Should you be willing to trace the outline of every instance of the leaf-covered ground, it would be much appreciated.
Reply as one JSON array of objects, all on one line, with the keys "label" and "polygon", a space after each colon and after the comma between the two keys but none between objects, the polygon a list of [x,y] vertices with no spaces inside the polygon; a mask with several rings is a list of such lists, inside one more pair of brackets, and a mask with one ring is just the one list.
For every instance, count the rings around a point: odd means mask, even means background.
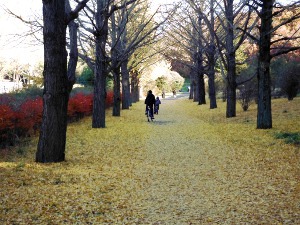
[{"label": "leaf-covered ground", "polygon": [[158,116],[153,123],[148,123],[144,114],[144,106],[141,102],[136,104],[129,110],[122,111],[122,117],[111,117],[109,110],[107,118],[107,129],[92,129],[90,117],[78,123],[71,124],[68,128],[67,153],[67,162],[52,164],[38,164],[33,162],[37,138],[13,150],[17,157],[2,149],[0,157],[0,224],[184,224],[300,224],[300,159],[299,146],[287,144],[282,140],[273,138],[276,132],[299,132],[300,110],[300,98],[290,103],[283,99],[274,101],[273,108],[274,128],[269,130],[256,130],[256,110],[254,104],[248,112],[238,111],[236,118],[225,119],[225,103],[218,102],[218,109],[208,110],[209,105],[199,106],[185,98],[169,99],[163,100]]}]

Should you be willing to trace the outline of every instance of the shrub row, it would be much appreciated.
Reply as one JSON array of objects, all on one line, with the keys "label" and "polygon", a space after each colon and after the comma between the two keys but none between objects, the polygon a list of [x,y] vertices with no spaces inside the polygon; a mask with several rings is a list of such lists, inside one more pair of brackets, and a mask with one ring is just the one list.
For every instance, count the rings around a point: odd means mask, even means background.
[{"label": "shrub row", "polygon": [[[35,134],[38,130],[41,124],[42,120],[42,109],[43,104],[42,97],[39,97],[23,99],[23,102],[19,102],[14,96],[8,94],[0,95],[0,147],[8,145],[13,145],[18,138],[23,137],[29,136]],[[70,97],[68,107],[68,118],[69,122],[77,121],[85,116],[88,116],[92,114],[93,102],[93,94],[77,93]],[[107,108],[112,105],[113,97],[113,92],[107,92],[106,104]]]}]

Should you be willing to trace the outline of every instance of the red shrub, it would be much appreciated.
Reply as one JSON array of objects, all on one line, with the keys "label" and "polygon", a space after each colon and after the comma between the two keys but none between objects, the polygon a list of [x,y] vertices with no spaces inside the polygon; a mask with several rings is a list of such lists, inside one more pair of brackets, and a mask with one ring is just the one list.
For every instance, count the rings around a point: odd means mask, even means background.
[{"label": "red shrub", "polygon": [[42,111],[43,107],[42,106],[43,104],[41,96],[40,98],[28,100],[21,104],[19,111],[17,116],[16,127],[17,128],[24,130],[24,132],[26,132],[32,129],[36,130],[39,126],[41,124],[42,118]]},{"label": "red shrub", "polygon": [[[42,119],[43,101],[41,97],[34,99],[28,99],[20,104],[15,104],[14,97],[7,95],[2,95],[0,98],[0,144],[12,140],[14,136],[23,136],[27,135],[31,130],[36,131],[40,126]],[[84,95],[83,93],[78,93],[69,99],[68,110],[68,115],[69,119],[73,120],[73,119],[77,120],[85,116],[92,114],[93,104],[93,94]],[[105,104],[107,108],[111,107],[113,102],[113,92],[111,91],[107,93]]]},{"label": "red shrub", "polygon": [[108,93],[107,91],[106,102],[106,107],[108,108],[112,106],[113,104],[113,93],[114,92],[110,91]]},{"label": "red shrub", "polygon": [[14,126],[14,122],[13,122],[15,115],[15,113],[10,106],[6,105],[0,105],[0,132],[7,129],[12,129]]},{"label": "red shrub", "polygon": [[81,93],[78,93],[69,99],[68,108],[68,117],[71,118],[79,119],[83,117],[83,116],[90,115],[92,111],[92,95],[85,95]]},{"label": "red shrub", "polygon": [[8,140],[13,132],[14,126],[14,121],[15,113],[11,107],[7,105],[2,105],[1,103],[0,108],[0,144],[1,146],[1,142],[6,142],[6,140]]}]

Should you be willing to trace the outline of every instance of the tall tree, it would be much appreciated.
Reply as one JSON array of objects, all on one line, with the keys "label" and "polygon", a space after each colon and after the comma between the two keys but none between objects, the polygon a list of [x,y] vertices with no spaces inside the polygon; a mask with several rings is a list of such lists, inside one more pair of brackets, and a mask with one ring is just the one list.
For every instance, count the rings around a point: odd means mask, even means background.
[{"label": "tall tree", "polygon": [[[250,22],[250,17],[253,11],[249,9],[245,10],[248,0],[241,0],[237,2],[233,0],[224,0],[223,5],[219,3],[217,4],[218,8],[214,11],[217,15],[218,20],[216,22],[221,25],[215,34],[218,52],[227,73],[224,77],[226,82],[226,96],[227,100],[226,111],[226,117],[228,118],[236,116],[236,90],[237,86],[236,75],[236,53],[239,48],[242,44],[246,38],[245,32],[243,32],[237,29],[240,25],[244,27],[248,27]],[[225,12],[223,14],[219,12]]]},{"label": "tall tree", "polygon": [[210,4],[209,8],[210,14],[210,19],[209,21],[206,19],[209,32],[209,42],[208,46],[206,50],[208,65],[207,71],[208,81],[209,91],[210,105],[210,109],[218,108],[217,107],[216,95],[215,82],[215,70],[216,58],[215,33],[215,25],[214,0],[210,0]]},{"label": "tall tree", "polygon": [[44,24],[43,28],[44,46],[44,73],[43,110],[43,114],[42,123],[36,156],[36,162],[59,162],[65,160],[65,151],[67,122],[67,110],[69,95],[74,81],[71,77],[70,81],[68,76],[67,69],[66,33],[66,28],[69,22],[78,16],[78,12],[83,8],[88,0],[83,0],[75,9],[66,15],[66,0],[53,0],[51,1],[43,1],[43,18]]},{"label": "tall tree", "polygon": [[105,128],[105,111],[106,89],[107,67],[107,56],[105,47],[107,42],[108,32],[108,20],[110,16],[109,5],[110,1],[104,0],[97,0],[97,7],[95,17],[96,22],[94,35],[95,39],[95,59],[96,57],[95,64],[95,75],[94,94],[93,105],[92,128]]},{"label": "tall tree", "polygon": [[180,6],[175,15],[171,21],[170,26],[168,33],[168,39],[169,39],[166,43],[167,49],[165,52],[166,57],[171,60],[175,62],[183,67],[188,67],[190,72],[190,94],[189,99],[193,99],[194,102],[198,102],[200,105],[206,103],[205,98],[204,70],[204,63],[203,54],[204,50],[203,27],[203,18],[201,14],[197,14],[194,9],[190,7],[191,1],[189,0],[184,1],[186,2],[182,2]]},{"label": "tall tree", "polygon": [[[203,71],[207,74],[208,80],[208,84],[210,103],[210,109],[217,108],[216,98],[215,83],[215,65],[216,59],[215,61],[216,56],[215,37],[215,15],[214,11],[215,5],[215,0],[210,0],[207,6],[205,2],[200,0],[198,1],[186,0],[197,14],[203,20],[207,30],[205,34],[200,30],[204,25],[199,26],[199,30],[201,34],[199,36],[199,42],[203,42],[206,44],[202,44],[202,49],[201,51],[205,53],[206,59],[206,67]],[[202,57],[202,61],[204,61],[204,57]]]},{"label": "tall tree", "polygon": [[[129,83],[129,73],[130,69],[125,67],[125,63],[129,60],[130,55],[137,49],[146,45],[153,41],[156,37],[152,35],[162,23],[155,24],[151,29],[147,29],[147,27],[153,20],[155,14],[151,15],[151,18],[147,18],[147,13],[140,13],[145,20],[138,24],[136,22],[136,28],[129,37],[127,36],[128,30],[133,28],[126,28],[130,17],[134,18],[131,14],[133,9],[143,3],[145,1],[137,0],[133,0],[129,1],[123,0],[114,5],[112,1],[106,0],[97,0],[96,9],[88,8],[90,22],[96,20],[96,23],[92,22],[91,24],[93,28],[87,27],[84,21],[81,24],[85,30],[93,34],[94,37],[91,46],[96,46],[95,60],[85,54],[79,54],[92,68],[95,68],[94,106],[93,111],[93,128],[105,128],[105,108],[106,86],[106,78],[111,71],[114,75],[115,81],[114,89],[115,97],[113,115],[120,116],[120,67],[122,67],[122,74],[126,73],[128,78],[122,75],[123,88],[126,88],[124,95],[130,102],[130,92],[129,85],[126,86],[124,82]],[[82,34],[87,39],[91,39],[89,36]],[[142,20],[139,18],[135,17],[135,21]],[[113,20],[110,20],[112,15],[114,15]],[[109,39],[109,34],[112,34],[111,39]],[[107,51],[108,47],[110,48],[110,52]],[[113,23],[114,28],[110,27]],[[149,41],[152,36],[152,41]],[[83,48],[83,52],[86,52]],[[115,15],[114,13],[118,11]]]},{"label": "tall tree", "polygon": [[233,0],[227,0],[227,4],[225,7],[226,17],[227,21],[226,32],[226,42],[227,70],[227,98],[226,117],[235,117],[236,115],[236,86],[237,88],[236,79],[236,61],[235,52],[236,54],[234,43],[234,19],[233,4]]},{"label": "tall tree", "polygon": [[92,128],[105,128],[105,114],[106,86],[106,79],[108,75],[108,58],[106,48],[108,38],[109,26],[109,19],[113,13],[117,10],[121,9],[135,2],[137,0],[126,1],[119,5],[113,5],[111,0],[97,0],[96,3],[97,6],[95,16],[96,23],[94,26],[96,32],[93,32],[95,39],[95,46],[96,50],[95,55],[95,81],[94,92],[93,109]]},{"label": "tall tree", "polygon": [[262,9],[260,14],[261,20],[260,35],[259,48],[258,67],[257,71],[258,85],[258,103],[257,124],[257,128],[261,128],[263,129],[268,128],[272,128],[271,100],[271,90],[270,63],[271,59],[270,48],[271,37],[272,21],[273,1],[263,1]]},{"label": "tall tree", "polygon": [[[259,49],[258,66],[257,70],[258,86],[258,101],[257,124],[257,129],[267,129],[272,128],[272,121],[271,98],[271,88],[270,65],[271,59],[275,57],[295,50],[300,49],[300,46],[287,46],[286,43],[289,40],[299,39],[299,36],[289,37],[280,37],[274,38],[275,31],[281,27],[296,20],[300,18],[300,1],[294,2],[294,3],[284,7],[278,6],[276,10],[274,10],[274,1],[254,1],[254,5],[253,7],[257,10],[258,7],[262,8],[258,14],[261,20],[261,25],[259,31],[260,36],[258,40],[249,33],[248,32],[249,36],[258,41]],[[280,22],[274,26],[272,22],[273,22],[274,18],[279,15],[286,10],[294,10],[294,13],[288,18],[281,18]],[[276,47],[272,47],[272,45],[280,43],[280,42],[284,42],[283,46]]]},{"label": "tall tree", "polygon": [[206,104],[205,93],[204,71],[203,53],[204,49],[203,44],[202,38],[203,40],[203,30],[202,26],[203,21],[202,14],[198,15],[198,32],[197,45],[196,62],[198,74],[197,73],[198,85],[198,103],[199,105]]},{"label": "tall tree", "polygon": [[120,38],[120,27],[116,20],[116,15],[114,14],[118,13],[116,11],[112,14],[111,19],[111,69],[113,76],[113,94],[114,92],[113,99],[113,116],[120,116],[121,102],[121,83],[120,74],[121,70],[120,59],[121,47]]},{"label": "tall tree", "polygon": [[[121,66],[122,90],[122,109],[129,109],[130,103],[130,88],[129,84],[130,80],[129,73],[130,69],[128,64],[130,56],[135,53],[137,49],[142,48],[146,46],[152,46],[158,42],[160,38],[162,32],[157,30],[163,25],[166,20],[166,18],[161,21],[157,22],[155,21],[154,16],[157,15],[158,11],[150,12],[149,7],[148,1],[142,1],[138,0],[133,4],[129,7],[123,9],[119,11],[117,21],[117,29],[114,29],[119,32],[111,32],[117,34],[115,39],[117,43],[112,45],[112,46],[117,49],[118,54],[117,61],[118,61],[117,66]],[[146,55],[142,58],[145,59]],[[118,94],[120,91],[118,89]]]}]

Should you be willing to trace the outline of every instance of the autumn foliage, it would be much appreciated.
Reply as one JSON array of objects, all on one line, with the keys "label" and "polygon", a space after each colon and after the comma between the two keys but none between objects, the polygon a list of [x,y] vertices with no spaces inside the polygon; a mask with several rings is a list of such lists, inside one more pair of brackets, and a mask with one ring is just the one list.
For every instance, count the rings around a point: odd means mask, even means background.
[{"label": "autumn foliage", "polygon": [[[29,136],[36,133],[41,125],[42,119],[43,102],[42,97],[29,98],[19,102],[11,95],[4,95],[6,94],[0,96],[0,146],[2,146],[14,144],[16,138],[22,137]],[[68,118],[69,122],[77,121],[85,116],[88,116],[92,114],[93,102],[93,94],[78,93],[70,97],[68,107]],[[107,107],[111,107],[113,99],[113,93],[108,91],[106,102]]]},{"label": "autumn foliage", "polygon": [[176,99],[170,98],[162,99],[159,114],[155,116],[154,122],[148,123],[144,112],[145,106],[143,101],[133,104],[130,110],[124,110],[121,117],[114,117],[109,112],[106,118],[109,125],[106,129],[91,129],[92,117],[86,117],[78,122],[69,124],[67,132],[66,161],[59,163],[36,163],[34,159],[38,138],[34,137],[20,146],[12,147],[10,152],[0,149],[0,224],[11,225],[67,224],[125,225],[165,224],[196,225],[231,224],[296,225],[300,224],[299,208],[300,198],[300,155],[298,142],[299,138],[300,98],[296,97],[292,102],[285,99],[272,99],[274,125],[273,129],[265,130],[256,129],[256,107],[254,103],[245,113],[241,107],[237,107],[237,117],[228,119],[224,117],[225,102],[218,101],[218,108],[212,110],[205,106],[200,106],[186,97],[181,99],[179,92]]}]

